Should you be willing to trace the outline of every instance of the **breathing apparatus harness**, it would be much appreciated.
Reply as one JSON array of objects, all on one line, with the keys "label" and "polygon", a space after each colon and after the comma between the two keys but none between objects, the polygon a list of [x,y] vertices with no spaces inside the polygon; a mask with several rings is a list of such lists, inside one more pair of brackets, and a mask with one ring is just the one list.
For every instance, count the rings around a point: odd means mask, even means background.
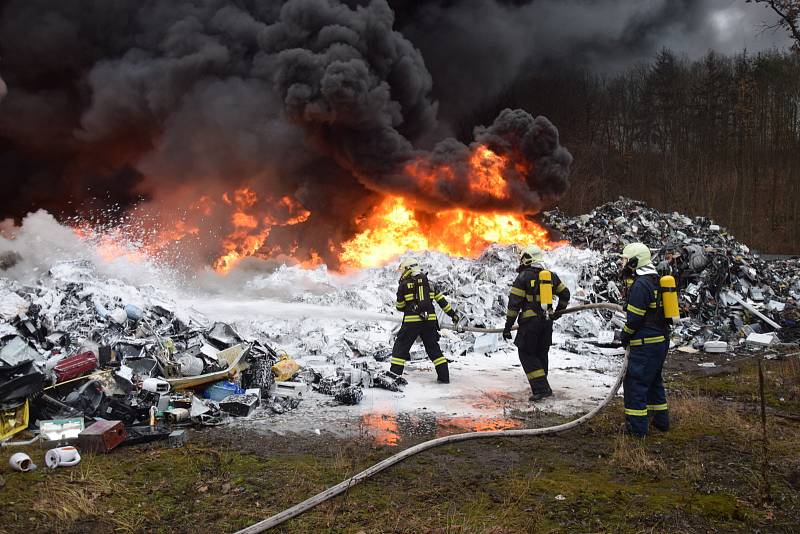
[{"label": "breathing apparatus harness", "polygon": [[431,290],[426,274],[418,270],[415,272],[408,270],[403,274],[402,278],[405,282],[407,290],[413,294],[414,299],[406,304],[407,313],[419,315],[422,320],[427,321],[430,314],[435,312],[430,296]]},{"label": "breathing apparatus harness", "polygon": [[549,319],[552,315],[554,311],[553,304],[553,289],[552,272],[539,265],[530,265],[520,264],[517,270],[520,273],[525,270],[532,270],[534,275],[530,281],[530,289],[526,289],[526,297],[523,307],[523,318],[525,310],[531,310],[539,317],[543,319]]},{"label": "breathing apparatus harness", "polygon": [[670,323],[680,319],[677,288],[674,276],[669,275],[659,276],[655,272],[641,275],[637,275],[638,257],[630,257],[622,268],[621,275],[625,283],[625,300],[627,300],[627,293],[637,276],[648,277],[655,288],[655,309],[647,308],[645,315],[645,325],[653,326],[668,333]]}]

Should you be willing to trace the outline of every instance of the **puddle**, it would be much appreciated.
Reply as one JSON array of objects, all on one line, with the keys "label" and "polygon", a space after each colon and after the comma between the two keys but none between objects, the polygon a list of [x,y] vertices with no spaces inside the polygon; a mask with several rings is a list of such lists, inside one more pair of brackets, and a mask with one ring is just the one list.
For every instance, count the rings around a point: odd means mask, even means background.
[{"label": "puddle", "polygon": [[470,416],[450,416],[432,413],[370,413],[362,416],[360,421],[365,433],[371,437],[375,444],[379,445],[398,446],[408,439],[416,441],[420,439],[432,439],[449,435],[470,432],[490,431],[523,428],[522,422],[511,418]]},{"label": "puddle", "polygon": [[365,388],[362,402],[355,406],[338,405],[331,397],[310,391],[297,409],[278,416],[264,410],[236,423],[265,434],[295,435],[299,436],[324,433],[345,437],[370,436],[377,445],[398,446],[410,441],[418,441],[462,432],[488,431],[543,426],[542,416],[548,414],[568,415],[585,412],[602,400],[613,383],[619,363],[605,356],[577,355],[553,348],[550,354],[550,380],[555,396],[532,406],[528,401],[530,389],[514,352],[496,354],[491,357],[465,357],[451,363],[451,384],[438,384],[432,366],[420,365],[409,366],[404,375],[409,382],[400,393],[376,388]]}]

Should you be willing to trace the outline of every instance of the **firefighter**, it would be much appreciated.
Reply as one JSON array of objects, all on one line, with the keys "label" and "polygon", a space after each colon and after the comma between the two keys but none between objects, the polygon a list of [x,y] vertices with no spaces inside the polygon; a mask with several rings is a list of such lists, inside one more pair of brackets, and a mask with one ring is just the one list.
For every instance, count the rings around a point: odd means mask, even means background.
[{"label": "firefighter", "polygon": [[390,371],[398,376],[402,374],[409,355],[410,349],[417,338],[421,337],[427,354],[435,366],[438,383],[449,383],[449,371],[447,362],[438,343],[440,337],[438,321],[433,304],[434,300],[444,313],[448,314],[456,328],[460,330],[460,319],[441,291],[437,291],[420,268],[419,264],[413,257],[402,261],[398,269],[401,274],[397,294],[396,308],[404,313],[403,321],[392,350]]},{"label": "firefighter", "polygon": [[627,316],[621,335],[622,346],[629,348],[628,364],[623,384],[627,433],[643,438],[648,432],[650,418],[654,427],[663,431],[669,430],[668,408],[662,376],[662,369],[669,347],[669,323],[665,317],[658,274],[651,261],[651,253],[648,247],[641,243],[632,243],[624,247],[622,255],[623,269],[623,278],[630,281],[624,308]]},{"label": "firefighter", "polygon": [[[510,291],[507,315],[503,338],[509,341],[512,337],[511,330],[515,322],[519,320],[519,329],[515,339],[515,344],[518,348],[520,361],[528,379],[532,392],[530,401],[537,401],[554,394],[547,379],[548,371],[548,354],[552,339],[552,328],[553,320],[559,317],[561,311],[567,307],[570,297],[570,291],[560,280],[557,274],[546,270],[543,265],[543,251],[533,244],[522,251],[517,276]],[[558,297],[558,306],[553,310],[551,301],[542,306],[542,295],[551,300],[554,292]]]}]

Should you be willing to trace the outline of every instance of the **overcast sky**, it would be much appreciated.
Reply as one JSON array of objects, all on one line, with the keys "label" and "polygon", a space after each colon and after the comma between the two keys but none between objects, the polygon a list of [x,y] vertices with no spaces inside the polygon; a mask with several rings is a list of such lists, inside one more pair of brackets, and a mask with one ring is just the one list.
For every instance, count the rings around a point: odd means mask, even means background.
[{"label": "overcast sky", "polygon": [[520,64],[530,59],[559,59],[588,64],[602,71],[616,71],[636,61],[650,59],[664,46],[697,59],[712,50],[730,54],[745,49],[753,52],[787,47],[792,43],[784,29],[766,29],[777,21],[777,15],[763,5],[736,0],[421,0],[389,0],[397,12],[399,29],[422,49],[426,60],[439,61],[439,56],[447,55],[449,61],[490,54],[493,61]]},{"label": "overcast sky", "polygon": [[704,55],[710,48],[724,52],[735,52],[745,48],[756,52],[774,47],[783,48],[790,46],[792,42],[784,29],[765,29],[765,25],[773,25],[777,19],[777,15],[765,6],[760,4],[746,3],[742,0],[705,0],[710,6],[705,19],[705,27],[708,31],[701,31],[693,34],[689,40],[679,30],[665,35],[664,45],[677,50],[683,50],[693,57]]},{"label": "overcast sky", "polygon": [[[650,62],[665,47],[695,60],[712,50],[729,55],[746,49],[752,54],[774,48],[786,48],[792,43],[783,29],[766,29],[766,25],[775,24],[777,15],[763,6],[736,0],[389,0],[397,15],[397,28],[419,48],[433,77],[435,95],[440,101],[440,110],[445,117],[456,117],[500,93],[521,74],[546,69],[555,64],[589,68],[598,73],[614,75],[639,62]],[[457,97],[453,96],[453,87],[458,87]]]}]

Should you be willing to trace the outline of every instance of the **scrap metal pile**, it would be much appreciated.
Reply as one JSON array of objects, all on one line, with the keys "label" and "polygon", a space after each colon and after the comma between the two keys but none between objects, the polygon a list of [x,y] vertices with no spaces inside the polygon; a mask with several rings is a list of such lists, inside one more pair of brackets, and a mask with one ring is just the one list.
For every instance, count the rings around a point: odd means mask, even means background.
[{"label": "scrap metal pile", "polygon": [[[303,355],[307,367],[323,368],[332,373],[337,366],[357,365],[364,369],[372,369],[376,362],[386,362],[391,355],[393,332],[400,324],[390,322],[349,319],[348,310],[367,310],[397,317],[398,322],[402,315],[394,308],[398,274],[394,263],[382,268],[362,270],[356,277],[340,280],[328,273],[317,271],[302,271],[293,267],[285,267],[249,282],[246,289],[253,294],[267,286],[312,288],[289,296],[293,301],[311,305],[324,305],[335,311],[332,317],[282,317],[266,318],[253,325],[253,330],[274,340],[292,354]],[[458,258],[435,252],[419,253],[417,257],[436,289],[444,292],[453,306],[470,326],[500,328],[505,322],[509,289],[517,273],[519,250],[512,246],[490,246],[477,258]],[[579,287],[582,268],[593,269],[601,263],[602,257],[596,252],[567,246],[556,248],[548,253],[547,263],[572,290],[575,297],[586,299],[587,290]],[[446,355],[457,357],[474,353],[485,354],[510,347],[497,334],[455,333],[451,330],[441,330],[440,345]],[[582,336],[596,336],[599,329],[605,326],[604,320],[594,313],[582,313],[563,318],[556,326],[559,330]],[[428,360],[421,342],[411,347],[411,361]],[[439,324],[450,325],[450,319],[437,308]],[[573,326],[576,321],[584,327],[576,330]]]},{"label": "scrap metal pile", "polygon": [[[28,284],[0,276],[0,402],[8,415],[0,441],[24,427],[75,416],[91,421],[120,421],[130,442],[168,437],[169,431],[191,425],[218,425],[231,418],[271,412],[281,414],[296,407],[315,390],[314,403],[358,404],[369,386],[400,392],[407,382],[386,370],[397,322],[385,321],[387,315],[400,318],[393,305],[397,276],[394,266],[365,270],[355,277],[343,278],[322,268],[312,271],[288,266],[251,278],[242,289],[252,299],[227,298],[236,310],[248,304],[261,309],[279,304],[259,297],[273,295],[279,287],[284,306],[311,304],[331,310],[327,316],[276,313],[224,323],[212,321],[189,306],[176,304],[176,292],[147,285],[133,285],[101,274],[91,261],[59,261],[35,281]],[[477,327],[503,324],[508,288],[515,275],[518,252],[514,247],[490,247],[479,259],[457,258],[437,253],[424,253],[419,257],[437,286],[451,296],[461,314]],[[442,348],[452,357],[514,349],[498,336],[442,331]],[[599,254],[563,246],[550,255],[565,282],[575,288],[579,265],[598,264]],[[598,317],[564,320],[565,328],[583,324],[582,335],[595,335],[603,323]],[[365,311],[384,319],[376,321],[347,316],[350,310]],[[412,348],[411,361],[427,363],[422,345]]]},{"label": "scrap metal pile", "polygon": [[[283,351],[276,351],[263,339],[242,337],[230,324],[204,321],[202,316],[182,315],[168,297],[152,287],[138,288],[99,277],[91,263],[83,261],[57,263],[36,285],[29,286],[0,277],[0,442],[29,426],[38,427],[41,439],[62,442],[92,435],[97,429],[89,424],[115,423],[101,430],[123,436],[119,444],[173,439],[188,425],[218,425],[233,417],[247,417],[260,407],[280,414],[297,406],[308,387],[299,377],[301,367]],[[324,392],[349,405],[361,401],[362,376],[352,383],[350,375],[328,385]]]},{"label": "scrap metal pile", "polygon": [[[59,259],[41,271],[25,283],[2,274],[25,267],[24,249],[0,267],[0,442],[28,427],[38,428],[41,437],[85,430],[87,436],[112,432],[124,437],[120,443],[136,443],[163,438],[180,445],[181,435],[169,437],[190,425],[217,425],[236,417],[291,411],[314,390],[314,403],[359,404],[369,386],[402,392],[405,380],[386,371],[397,323],[385,320],[390,315],[399,320],[393,301],[398,276],[393,264],[343,277],[322,267],[311,271],[291,265],[252,275],[235,287],[236,295],[198,297],[187,305],[175,287],[131,284],[99,272],[97,262]],[[673,273],[679,282],[684,321],[673,329],[673,342],[701,349],[726,349],[747,338],[747,345],[797,341],[800,331],[797,302],[800,297],[800,269],[797,260],[765,261],[708,219],[661,213],[633,200],[619,199],[582,216],[568,217],[556,210],[542,215],[545,222],[573,244],[548,251],[546,262],[569,287],[576,302],[621,301],[618,255],[625,243],[642,240],[653,249],[659,270]],[[479,258],[459,258],[429,251],[417,255],[430,279],[471,326],[499,327],[504,323],[508,290],[516,274],[519,250],[515,247],[490,246]],[[611,357],[620,350],[613,337],[625,318],[606,312],[583,312],[563,317],[556,324],[558,347],[571,352]],[[441,346],[448,358],[467,358],[515,349],[497,334],[458,333],[442,329]],[[421,344],[412,348],[410,365],[429,365]],[[191,307],[200,302],[207,311],[228,305],[215,322]],[[306,305],[314,305],[295,314],[287,312]],[[114,421],[113,429],[101,426]]]},{"label": "scrap metal pile", "polygon": [[796,305],[800,299],[800,261],[793,259],[768,261],[739,242],[724,229],[706,217],[689,217],[676,213],[663,213],[631,199],[621,198],[597,208],[588,214],[570,217],[557,210],[544,213],[542,219],[548,226],[557,231],[574,246],[589,248],[601,252],[606,260],[596,266],[587,266],[582,276],[595,300],[621,302],[618,255],[625,244],[637,241],[647,244],[654,253],[654,262],[660,274],[673,274],[677,280],[682,304],[682,315],[689,318],[673,330],[673,340],[701,349],[709,342],[734,343],[740,338],[756,345],[800,340],[800,314]]}]

